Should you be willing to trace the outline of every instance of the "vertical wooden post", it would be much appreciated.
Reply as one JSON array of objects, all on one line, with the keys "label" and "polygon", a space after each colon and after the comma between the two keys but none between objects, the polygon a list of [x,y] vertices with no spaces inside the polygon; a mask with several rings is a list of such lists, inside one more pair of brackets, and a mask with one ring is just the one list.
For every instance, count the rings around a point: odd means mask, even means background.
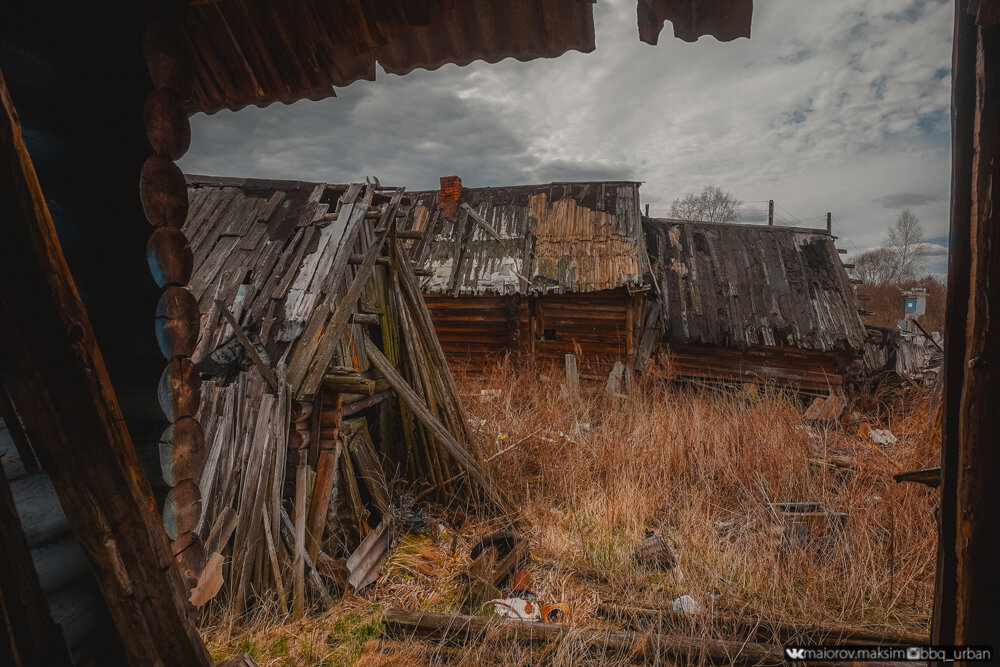
[{"label": "vertical wooden post", "polygon": [[768,225],[773,227],[774,217],[774,199],[769,200],[768,215]]},{"label": "vertical wooden post", "polygon": [[649,217],[649,213],[650,207],[648,203],[645,206],[645,217]]},{"label": "vertical wooden post", "polygon": [[980,14],[977,18],[977,36],[970,217],[969,234],[971,253],[967,323],[965,334],[964,376],[959,414],[956,526],[956,644],[985,644],[996,639],[996,602],[1000,597],[1000,575],[995,566],[1000,559],[1000,515],[995,510],[999,498],[995,477],[1000,465],[1000,443],[997,436],[998,415],[1000,411],[1000,317],[993,317],[1000,309],[1000,191],[996,185],[1000,180],[1000,25],[986,23],[982,14],[984,5],[977,3]]},{"label": "vertical wooden post", "polygon": [[959,415],[965,370],[966,328],[968,317],[971,254],[970,224],[972,194],[973,136],[976,101],[976,62],[977,40],[975,20],[968,12],[968,0],[956,0],[952,62],[952,173],[949,242],[949,265],[946,309],[942,434],[942,476],[934,607],[932,615],[932,643],[939,645],[955,645],[956,594],[956,536],[959,452]]},{"label": "vertical wooden post", "polygon": [[832,233],[832,212],[827,212],[826,217],[826,229],[828,234]]},{"label": "vertical wooden post", "polygon": [[537,336],[535,310],[535,300],[533,296],[529,296],[529,355],[530,370],[533,376],[536,371],[536,350],[535,352]]}]

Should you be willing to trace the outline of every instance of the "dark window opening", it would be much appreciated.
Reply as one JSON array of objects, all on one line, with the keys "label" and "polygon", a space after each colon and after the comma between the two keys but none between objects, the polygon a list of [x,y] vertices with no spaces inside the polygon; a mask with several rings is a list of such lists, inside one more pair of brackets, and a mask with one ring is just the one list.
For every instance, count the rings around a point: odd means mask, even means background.
[{"label": "dark window opening", "polygon": [[543,329],[542,335],[537,340],[556,340],[556,329]]}]

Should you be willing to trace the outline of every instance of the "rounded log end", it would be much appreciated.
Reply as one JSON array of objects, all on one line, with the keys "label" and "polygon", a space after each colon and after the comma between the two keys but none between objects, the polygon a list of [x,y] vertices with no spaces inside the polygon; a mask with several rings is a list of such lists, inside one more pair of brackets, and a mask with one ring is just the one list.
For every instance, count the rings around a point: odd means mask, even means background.
[{"label": "rounded log end", "polygon": [[192,97],[194,84],[194,61],[183,31],[181,16],[153,20],[147,26],[143,39],[143,51],[149,73],[155,87],[170,90],[178,94],[184,102]]},{"label": "rounded log end", "polygon": [[169,486],[178,486],[186,480],[199,481],[203,470],[206,454],[203,431],[198,420],[192,417],[185,417],[167,427],[162,434],[158,443],[161,467],[164,480]]},{"label": "rounded log end", "polygon": [[149,142],[154,152],[178,161],[187,151],[190,146],[191,136],[190,124],[181,96],[170,90],[161,88],[147,95],[144,107],[144,124]]},{"label": "rounded log end", "polygon": [[193,480],[187,479],[180,482],[175,486],[168,493],[164,503],[163,513],[164,527],[167,534],[173,541],[179,536],[196,529],[200,520],[201,512],[201,499],[199,487]]},{"label": "rounded log end", "polygon": [[187,216],[189,203],[186,183],[183,171],[170,159],[160,155],[151,155],[144,163],[140,176],[140,197],[145,215],[151,224],[155,226],[167,225],[179,228],[183,226]]},{"label": "rounded log end", "polygon": [[179,228],[168,226],[162,226],[155,229],[147,243],[147,258],[151,273],[158,287],[163,288],[169,286],[184,286],[190,281],[193,270],[193,254],[185,234]]},{"label": "rounded log end", "polygon": [[177,421],[184,417],[195,417],[200,406],[201,394],[201,377],[196,365],[189,358],[181,357],[173,360],[165,367],[160,379],[157,393],[160,406],[167,420],[171,422]]},{"label": "rounded log end", "polygon": [[200,313],[194,296],[186,289],[179,287],[168,287],[163,293],[156,307],[155,322],[155,332],[161,352],[168,361],[178,357],[191,357],[195,350],[200,327]]}]

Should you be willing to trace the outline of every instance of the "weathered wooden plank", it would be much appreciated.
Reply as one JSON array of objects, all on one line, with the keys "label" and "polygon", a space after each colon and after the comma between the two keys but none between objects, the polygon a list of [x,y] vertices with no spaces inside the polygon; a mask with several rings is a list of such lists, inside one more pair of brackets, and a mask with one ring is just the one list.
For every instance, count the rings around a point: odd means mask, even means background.
[{"label": "weathered wooden plank", "polygon": [[369,357],[374,365],[386,378],[399,396],[415,414],[421,422],[448,451],[453,458],[486,493],[494,496],[494,500],[503,504],[500,495],[465,449],[443,425],[437,420],[419,397],[399,373],[388,361],[371,340],[366,338],[365,342]]},{"label": "weathered wooden plank", "polygon": [[532,643],[558,642],[571,635],[574,640],[596,649],[659,661],[671,656],[685,658],[704,658],[729,664],[778,665],[784,664],[782,653],[777,647],[749,643],[703,638],[609,630],[538,622],[508,620],[448,613],[418,612],[391,609],[384,615],[387,635],[420,636],[434,639],[471,640],[500,633],[509,639]]}]

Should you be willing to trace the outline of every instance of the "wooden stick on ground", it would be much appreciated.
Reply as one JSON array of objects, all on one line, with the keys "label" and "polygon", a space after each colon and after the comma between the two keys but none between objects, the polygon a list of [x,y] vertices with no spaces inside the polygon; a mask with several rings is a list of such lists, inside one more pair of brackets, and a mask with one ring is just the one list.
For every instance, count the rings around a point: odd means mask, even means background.
[{"label": "wooden stick on ground", "polygon": [[672,635],[609,630],[527,621],[509,620],[449,613],[415,612],[392,609],[385,614],[385,636],[420,636],[434,639],[477,640],[491,633],[501,634],[506,638],[523,642],[538,643],[557,642],[569,637],[592,648],[660,661],[665,656],[688,657],[703,656],[714,662],[729,664],[784,665],[782,654],[778,648],[768,645]]}]

